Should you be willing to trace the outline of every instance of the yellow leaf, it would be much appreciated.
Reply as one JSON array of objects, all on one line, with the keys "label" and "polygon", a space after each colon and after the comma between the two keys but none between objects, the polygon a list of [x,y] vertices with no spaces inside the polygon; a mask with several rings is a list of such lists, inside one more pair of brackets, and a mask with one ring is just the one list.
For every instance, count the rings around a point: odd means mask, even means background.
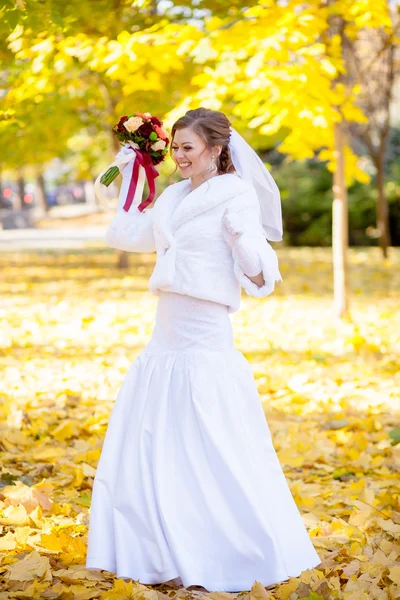
[{"label": "yellow leaf", "polygon": [[382,566],[388,565],[389,561],[388,557],[384,554],[380,548],[378,548],[367,564],[372,565],[377,565]]},{"label": "yellow leaf", "polygon": [[[43,486],[38,485],[30,487],[18,480],[14,486],[6,486],[3,490],[3,494],[6,498],[5,503],[7,505],[23,505],[28,513],[30,513],[39,505],[45,510],[51,510],[52,501],[43,490]],[[47,483],[44,489],[52,489],[52,485]]]},{"label": "yellow leaf", "polygon": [[34,579],[37,577],[45,581],[51,581],[52,578],[49,560],[47,557],[41,555],[35,550],[9,567],[5,575],[6,579],[14,581],[29,581]]},{"label": "yellow leaf", "polygon": [[83,585],[70,585],[67,589],[69,593],[73,593],[74,600],[90,600],[94,598],[99,598],[99,591],[96,589],[92,589],[88,588]]},{"label": "yellow leaf", "polygon": [[103,576],[100,571],[90,570],[85,569],[80,565],[72,565],[67,569],[61,569],[53,571],[53,575],[58,578],[65,583],[69,584],[73,584],[83,580],[94,581],[99,581],[103,579]]},{"label": "yellow leaf", "polygon": [[400,534],[400,524],[396,524],[391,520],[384,519],[382,518],[378,518],[377,521],[378,526],[382,528],[385,531],[391,534],[395,537],[397,538]]},{"label": "yellow leaf", "polygon": [[80,465],[82,469],[85,476],[88,477],[94,477],[96,473],[96,469],[90,465],[84,462]]},{"label": "yellow leaf", "polygon": [[54,431],[53,429],[52,436],[58,441],[64,441],[68,439],[73,437],[77,432],[76,426],[70,421],[66,421],[61,423]]},{"label": "yellow leaf", "polygon": [[61,558],[65,564],[69,564],[80,563],[84,559],[86,552],[86,546],[82,538],[71,536],[69,533],[62,531],[41,535],[41,545],[49,551],[53,553],[62,553]]},{"label": "yellow leaf", "polygon": [[400,585],[400,566],[395,566],[391,568],[390,567],[388,577],[396,584]]},{"label": "yellow leaf", "polygon": [[15,540],[14,535],[12,532],[8,532],[7,534],[1,537],[0,538],[0,551],[6,551],[13,550],[15,549],[17,544]]},{"label": "yellow leaf", "polygon": [[42,510],[40,505],[38,505],[29,515],[29,519],[31,527],[32,526],[37,527],[41,526],[41,524],[43,516]]},{"label": "yellow leaf", "polygon": [[28,586],[24,591],[19,591],[16,593],[11,595],[10,598],[15,598],[19,600],[22,599],[32,600],[37,598],[41,598],[44,596],[42,595],[49,587],[49,583],[41,582],[37,581],[33,581],[33,583]]},{"label": "yellow leaf", "polygon": [[101,451],[101,449],[96,449],[94,450],[89,450],[82,454],[78,455],[74,458],[74,462],[78,463],[83,461],[93,465],[91,466],[96,466],[98,462],[100,457]]},{"label": "yellow leaf", "polygon": [[18,506],[9,506],[2,511],[4,516],[0,517],[0,523],[6,525],[29,525],[29,518],[26,509],[22,504]]},{"label": "yellow leaf", "polygon": [[[384,539],[382,539],[379,544],[379,545],[383,552],[387,555],[389,555],[392,550],[396,548],[395,547],[393,543],[388,540]],[[399,554],[400,554],[400,549],[398,550]]]},{"label": "yellow leaf", "polygon": [[42,534],[40,539],[40,543],[42,547],[52,552],[57,553],[61,552],[63,548],[63,541],[57,534],[51,533],[53,534]]},{"label": "yellow leaf", "polygon": [[304,456],[296,455],[293,450],[287,449],[288,450],[283,450],[278,453],[279,459],[282,465],[286,465],[290,467],[301,467],[304,462]]},{"label": "yellow leaf", "polygon": [[85,475],[83,470],[84,469],[79,466],[76,466],[73,471],[75,478],[75,487],[79,488],[84,480],[85,479]]},{"label": "yellow leaf", "polygon": [[348,578],[349,578],[353,575],[359,572],[360,568],[360,561],[356,560],[352,560],[343,570],[343,575],[344,575]]},{"label": "yellow leaf", "polygon": [[105,592],[100,596],[101,600],[128,600],[133,598],[133,581],[126,582],[121,579],[114,580],[114,585],[113,589]]},{"label": "yellow leaf", "polygon": [[[15,538],[16,541],[19,546],[25,546],[28,542],[28,540],[34,531],[31,527],[27,526],[23,526],[25,527],[18,527],[15,532],[14,534]],[[29,518],[31,518],[31,515],[29,515]]]},{"label": "yellow leaf", "polygon": [[289,600],[290,595],[298,588],[300,581],[298,578],[293,578],[287,583],[279,586],[274,594],[278,600]]},{"label": "yellow leaf", "polygon": [[249,600],[269,600],[271,597],[270,592],[266,590],[264,586],[259,581],[255,581],[253,585],[249,595]]},{"label": "yellow leaf", "polygon": [[232,597],[230,593],[224,592],[212,592],[207,595],[207,598],[209,598],[212,600],[232,600]]},{"label": "yellow leaf", "polygon": [[65,448],[58,447],[54,446],[47,446],[41,447],[33,450],[32,457],[37,461],[51,461],[55,459],[65,455]]},{"label": "yellow leaf", "polygon": [[64,552],[61,556],[62,559],[65,564],[78,564],[83,563],[86,555],[86,544],[82,537],[72,537],[68,536],[70,541],[65,545]]}]

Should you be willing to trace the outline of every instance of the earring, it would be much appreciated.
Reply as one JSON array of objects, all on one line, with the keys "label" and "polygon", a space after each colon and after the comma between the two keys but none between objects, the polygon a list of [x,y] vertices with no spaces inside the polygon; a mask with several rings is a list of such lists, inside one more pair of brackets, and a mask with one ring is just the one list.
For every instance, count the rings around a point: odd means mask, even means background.
[{"label": "earring", "polygon": [[[203,174],[203,178],[205,179],[205,175],[210,174],[210,175],[214,175],[218,173],[218,167],[215,161],[213,160],[211,160],[210,164],[208,168]],[[212,159],[216,159],[215,158],[215,156],[212,156]]]},{"label": "earring", "polygon": [[214,154],[210,157],[214,160],[212,160],[210,165],[208,169],[209,173],[213,174],[217,172],[218,170],[217,164],[218,163],[214,162],[215,156]]},{"label": "earring", "polygon": [[218,170],[217,164],[213,161],[212,160],[209,168],[209,172],[213,174],[217,172]]}]

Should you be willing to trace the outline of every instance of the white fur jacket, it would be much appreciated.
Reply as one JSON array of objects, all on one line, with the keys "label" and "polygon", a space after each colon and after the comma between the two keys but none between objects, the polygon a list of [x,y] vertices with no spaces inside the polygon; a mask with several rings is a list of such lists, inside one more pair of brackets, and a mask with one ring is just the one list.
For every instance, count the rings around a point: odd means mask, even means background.
[{"label": "white fur jacket", "polygon": [[[224,174],[212,178],[192,190],[190,180],[184,180],[167,187],[158,198],[153,207],[140,212],[134,204],[127,213],[120,208],[106,231],[105,241],[110,247],[130,252],[157,252],[156,264],[149,281],[149,287],[152,293],[158,295],[161,290],[187,295],[228,305],[229,312],[237,311],[240,305],[241,285],[250,296],[262,297],[268,295],[274,290],[275,282],[281,280],[276,253],[266,240],[261,224],[259,202],[253,187],[235,174]],[[224,223],[231,216],[240,222],[243,231],[242,242],[248,244],[251,251],[258,253],[262,266],[262,271],[265,283],[260,287],[250,280],[240,267]]]}]

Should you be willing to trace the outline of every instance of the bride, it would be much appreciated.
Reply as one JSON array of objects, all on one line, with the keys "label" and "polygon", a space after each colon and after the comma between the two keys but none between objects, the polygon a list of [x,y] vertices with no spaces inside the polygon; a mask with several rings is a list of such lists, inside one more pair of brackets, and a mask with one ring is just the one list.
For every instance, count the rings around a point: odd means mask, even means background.
[{"label": "bride", "polygon": [[[134,204],[127,213],[122,208],[130,182],[133,160],[124,167],[117,213],[107,229],[106,242],[113,248],[134,252],[157,252],[156,263],[148,287],[158,298],[155,325],[150,342],[131,365],[114,402],[93,486],[86,565],[87,569],[102,569],[150,585],[180,578],[183,586],[203,586],[207,591],[248,591],[256,580],[269,587],[316,566],[320,562],[292,496],[276,454],[249,363],[234,346],[230,313],[239,309],[241,286],[250,296],[269,296],[280,276],[276,254],[268,242],[282,240],[281,204],[276,184],[258,156],[233,128],[224,113],[202,108],[188,111],[172,128],[172,154],[183,180],[166,188],[152,207],[142,212]],[[120,153],[132,152],[127,146]]]}]

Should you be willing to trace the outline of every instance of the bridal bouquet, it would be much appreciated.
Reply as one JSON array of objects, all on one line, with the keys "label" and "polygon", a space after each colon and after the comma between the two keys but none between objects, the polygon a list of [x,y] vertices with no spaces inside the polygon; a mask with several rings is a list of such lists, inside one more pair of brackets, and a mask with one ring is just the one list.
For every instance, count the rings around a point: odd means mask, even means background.
[{"label": "bridal bouquet", "polygon": [[105,171],[100,174],[95,183],[96,194],[101,197],[100,183],[108,187],[120,172],[120,168],[132,160],[134,161],[131,180],[126,200],[123,209],[128,211],[137,192],[141,193],[144,185],[144,179],[147,179],[149,190],[149,197],[138,205],[140,212],[153,201],[155,194],[155,187],[154,180],[158,176],[158,172],[154,167],[163,161],[168,151],[169,138],[167,132],[162,128],[163,123],[157,117],[147,113],[136,112],[130,115],[121,117],[119,122],[111,129],[123,147],[133,149],[123,157],[115,160]]}]

